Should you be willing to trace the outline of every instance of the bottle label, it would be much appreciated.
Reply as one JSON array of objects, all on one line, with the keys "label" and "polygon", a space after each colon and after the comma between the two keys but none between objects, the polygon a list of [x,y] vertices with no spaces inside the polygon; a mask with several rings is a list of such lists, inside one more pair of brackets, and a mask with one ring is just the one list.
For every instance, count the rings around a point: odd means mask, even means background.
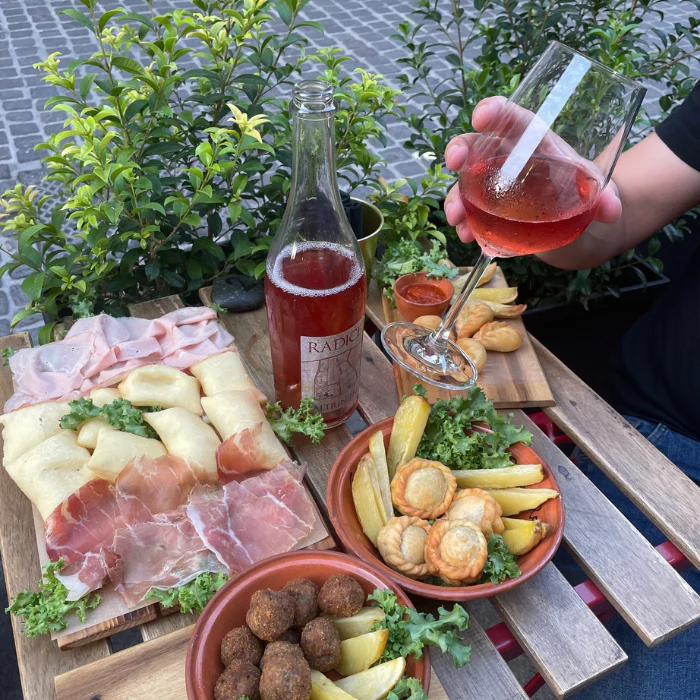
[{"label": "bottle label", "polygon": [[355,325],[346,331],[335,335],[319,337],[301,336],[301,398],[313,397],[317,409],[324,414],[341,410],[354,404],[359,390],[359,378],[364,319],[362,317]]}]

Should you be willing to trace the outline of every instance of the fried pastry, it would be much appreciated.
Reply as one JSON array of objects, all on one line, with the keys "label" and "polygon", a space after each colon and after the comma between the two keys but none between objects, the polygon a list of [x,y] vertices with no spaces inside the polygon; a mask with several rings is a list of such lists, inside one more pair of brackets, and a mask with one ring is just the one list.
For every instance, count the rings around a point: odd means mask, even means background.
[{"label": "fried pastry", "polygon": [[509,352],[517,350],[523,344],[523,338],[521,333],[514,327],[502,321],[498,321],[484,324],[474,336],[474,339],[480,342],[488,351]]},{"label": "fried pastry", "polygon": [[425,315],[417,318],[412,322],[415,324],[433,330],[438,328],[443,319],[439,316],[433,315]]},{"label": "fried pastry", "polygon": [[488,305],[479,301],[468,301],[460,312],[456,322],[457,339],[470,337],[486,324],[493,321],[494,313]]},{"label": "fried pastry", "polygon": [[488,548],[486,538],[476,525],[468,520],[442,518],[433,524],[428,535],[425,552],[426,561],[433,567],[437,575],[448,585],[459,586],[475,583],[481,578],[484,565],[488,556]]},{"label": "fried pastry", "polygon": [[468,338],[466,337],[458,339],[456,343],[470,358],[473,362],[478,372],[482,370],[486,363],[487,357],[487,352],[483,345],[478,341],[473,338]]},{"label": "fried pastry", "polygon": [[478,488],[461,489],[456,493],[445,517],[449,519],[463,519],[474,523],[482,532],[488,541],[492,534],[501,534],[505,529],[501,518],[502,508],[488,492]]},{"label": "fried pastry", "polygon": [[418,458],[414,458],[404,465],[398,468],[391,483],[391,490],[392,500],[395,506],[403,515],[414,516],[427,520],[437,518],[444,514],[452,501],[457,485],[451,470],[439,462]]},{"label": "fried pastry", "polygon": [[392,517],[377,535],[377,546],[382,557],[387,564],[398,571],[411,578],[422,578],[433,572],[425,557],[425,544],[431,526],[427,521],[415,516]]},{"label": "fried pastry", "polygon": [[521,316],[527,308],[527,304],[507,304],[491,301],[484,301],[492,310],[496,318],[513,318]]}]

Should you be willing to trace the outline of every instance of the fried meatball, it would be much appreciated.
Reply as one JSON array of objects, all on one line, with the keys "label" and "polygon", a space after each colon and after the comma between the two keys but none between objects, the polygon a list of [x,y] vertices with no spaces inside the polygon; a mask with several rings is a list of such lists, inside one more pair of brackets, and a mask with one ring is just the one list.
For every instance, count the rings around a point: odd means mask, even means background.
[{"label": "fried meatball", "polygon": [[239,698],[246,697],[250,700],[260,700],[259,686],[261,677],[261,673],[258,668],[248,661],[234,660],[228,666],[219,678],[216,684],[214,694],[215,700],[239,700]]},{"label": "fried meatball", "polygon": [[221,659],[224,666],[228,666],[232,661],[237,660],[247,661],[256,666],[260,663],[264,648],[262,643],[252,632],[248,626],[244,625],[233,629],[226,634],[221,643]]},{"label": "fried meatball", "polygon": [[290,643],[294,645],[299,645],[300,641],[300,632],[294,628],[290,628],[283,633],[280,637],[279,637],[274,641],[282,641]]},{"label": "fried meatball", "polygon": [[288,594],[281,591],[275,591],[267,589],[257,591],[251,596],[250,606],[246,616],[246,622],[253,633],[259,638],[266,641],[273,641],[282,635],[285,631],[291,627],[294,620],[295,608],[294,599]]},{"label": "fried meatball", "polygon": [[302,651],[300,646],[286,641],[276,641],[268,644],[265,649],[260,664],[261,671],[269,660],[276,660],[279,658],[284,658],[290,656],[293,658],[304,658]]},{"label": "fried meatball", "polygon": [[349,576],[340,574],[336,574],[328,578],[321,588],[318,600],[319,607],[323,612],[340,617],[349,617],[359,612],[363,605],[366,597],[362,588],[356,580]]},{"label": "fried meatball", "polygon": [[273,663],[265,663],[260,680],[260,694],[261,700],[309,700],[312,688],[311,675],[309,665],[303,657],[288,652],[275,655]]},{"label": "fried meatball", "polygon": [[304,627],[301,637],[301,648],[310,667],[324,673],[329,671],[339,664],[341,659],[341,641],[337,630],[330,618],[326,617],[319,617],[312,620]]},{"label": "fried meatball", "polygon": [[300,630],[318,615],[318,600],[319,590],[315,583],[306,578],[297,578],[287,583],[282,590],[290,595],[295,600],[295,611],[294,626]]}]

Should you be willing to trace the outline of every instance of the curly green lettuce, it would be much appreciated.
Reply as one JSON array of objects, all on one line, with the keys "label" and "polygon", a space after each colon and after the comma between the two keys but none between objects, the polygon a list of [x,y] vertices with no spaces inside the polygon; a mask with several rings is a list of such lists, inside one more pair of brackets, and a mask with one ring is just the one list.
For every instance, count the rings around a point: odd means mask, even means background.
[{"label": "curly green lettuce", "polygon": [[[417,451],[417,457],[439,461],[454,470],[498,468],[512,466],[513,460],[507,449],[516,442],[530,443],[532,436],[525,428],[518,428],[494,409],[493,404],[477,386],[467,389],[466,395],[461,395],[449,400],[438,400],[433,406]],[[493,433],[470,432],[473,424],[484,421],[492,429]]]},{"label": "curly green lettuce", "polygon": [[421,682],[415,678],[403,676],[386,697],[386,700],[428,700],[428,695],[426,694]]},{"label": "curly green lettuce", "polygon": [[314,443],[319,443],[323,438],[327,427],[320,412],[315,408],[313,398],[308,397],[301,400],[298,410],[294,408],[283,409],[280,402],[266,404],[266,409],[268,421],[275,432],[285,443],[292,444],[292,434],[297,433],[305,435]]},{"label": "curly green lettuce", "polygon": [[155,412],[162,410],[159,406],[141,407],[134,407],[128,399],[120,398],[101,407],[96,406],[91,399],[80,398],[69,403],[70,412],[62,417],[59,422],[62,429],[78,430],[84,421],[97,417],[102,417],[111,425],[122,431],[148,438],[159,439],[157,434],[149,424],[144,421],[143,417],[144,413]]},{"label": "curly green lettuce", "polygon": [[100,594],[88,594],[76,601],[67,601],[68,590],[56,577],[56,573],[61,571],[65,564],[62,558],[55,562],[49,562],[44,568],[37,591],[24,590],[15,597],[5,612],[24,618],[23,633],[30,638],[43,634],[64,629],[68,626],[67,616],[75,614],[82,623],[86,621],[88,611],[97,607],[101,600]]},{"label": "curly green lettuce", "polygon": [[165,607],[173,607],[179,604],[181,613],[200,613],[219,589],[229,580],[229,576],[221,572],[214,573],[204,572],[191,581],[179,587],[163,590],[152,588],[146,596],[147,599],[155,599]]},{"label": "curly green lettuce", "polygon": [[516,557],[509,553],[501,535],[492,535],[488,544],[488,557],[483,569],[483,576],[480,583],[485,583],[489,582],[496,584],[501,582],[508,578],[516,578],[520,576],[521,572],[518,566]]},{"label": "curly green lettuce", "polygon": [[424,646],[436,646],[452,656],[455,666],[459,668],[469,662],[471,647],[464,644],[459,633],[469,626],[469,617],[465,610],[456,603],[450,612],[443,607],[438,608],[438,618],[406,607],[399,603],[394,593],[389,590],[376,589],[366,600],[374,602],[385,612],[385,619],[376,622],[372,630],[389,629],[389,637],[384,651],[378,663],[382,663],[400,657],[406,657],[412,654],[417,658],[422,658]]}]

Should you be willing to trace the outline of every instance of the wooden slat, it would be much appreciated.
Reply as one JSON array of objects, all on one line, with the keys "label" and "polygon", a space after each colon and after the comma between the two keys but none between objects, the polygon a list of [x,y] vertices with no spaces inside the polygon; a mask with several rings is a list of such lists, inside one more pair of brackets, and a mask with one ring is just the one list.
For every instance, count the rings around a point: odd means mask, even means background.
[{"label": "wooden slat", "polygon": [[[23,495],[4,469],[0,468],[0,541],[8,598],[12,598],[26,588],[34,590],[41,574],[38,553],[36,546],[31,502]],[[96,642],[77,650],[61,652],[47,634],[31,639],[24,636],[21,631],[21,622],[13,616],[12,623],[24,700],[52,700],[54,696],[53,676],[110,655],[110,648],[107,641]],[[8,367],[0,367],[0,402],[4,403],[13,393],[11,374]],[[27,332],[0,339],[0,349],[11,346],[17,348],[30,347],[31,341]]]},{"label": "wooden slat", "polygon": [[700,508],[700,488],[638,432],[621,416],[540,343],[532,339],[554,392],[557,405],[546,409],[547,413],[656,526],[675,544],[696,567],[700,568],[700,529],[697,525]]},{"label": "wooden slat", "polygon": [[618,668],[627,661],[627,655],[551,562],[537,576],[514,589],[491,599],[493,604],[557,697],[567,697]]},{"label": "wooden slat", "polygon": [[[57,677],[55,681],[57,700],[152,700],[156,698],[164,700],[187,700],[185,684],[185,666],[187,649],[192,630],[191,626],[164,637],[115,654],[110,658],[84,667]],[[450,700],[437,679],[433,679],[428,700]],[[498,700],[510,700],[510,696],[499,696]],[[489,700],[488,696],[482,696],[482,700]],[[454,695],[451,700],[461,697]]]},{"label": "wooden slat", "polygon": [[513,422],[526,427],[533,435],[532,446],[547,462],[557,476],[566,509],[565,542],[583,569],[648,646],[660,644],[700,620],[700,598],[686,582],[599,490],[523,412],[515,411]]},{"label": "wooden slat", "polygon": [[[625,661],[626,655],[558,571],[551,565],[552,573],[546,576],[540,575],[515,590],[518,595],[512,598],[502,596],[492,599],[511,629],[554,690],[562,697],[603,676]],[[391,392],[378,390],[380,380],[374,375],[371,385],[361,388],[360,407],[365,406],[365,397],[371,396],[370,409],[362,411],[366,420],[372,424],[395,412],[397,404]],[[372,359],[373,372],[389,375],[390,363],[375,344],[367,345],[365,351]],[[454,671],[465,687],[472,682],[472,675],[477,666],[471,664],[460,671]],[[500,687],[506,672],[500,671],[498,681],[484,679],[477,687],[490,687],[495,683]],[[488,666],[489,674],[496,668],[500,657],[494,648]],[[586,662],[578,665],[575,661],[577,653],[586,658]],[[571,634],[574,629],[585,630],[585,635]],[[561,616],[565,618],[569,627],[560,623]],[[549,653],[559,647],[562,654]]]}]

